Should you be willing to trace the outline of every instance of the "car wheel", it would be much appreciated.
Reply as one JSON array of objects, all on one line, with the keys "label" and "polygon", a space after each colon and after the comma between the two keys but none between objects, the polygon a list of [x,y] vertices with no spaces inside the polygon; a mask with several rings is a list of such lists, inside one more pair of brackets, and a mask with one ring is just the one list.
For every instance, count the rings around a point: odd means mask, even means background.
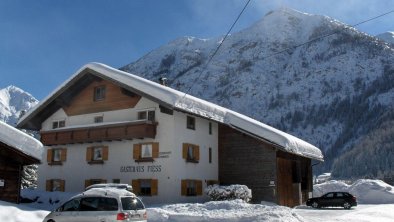
[{"label": "car wheel", "polygon": [[351,208],[351,204],[347,202],[346,201],[343,205],[344,209],[350,209]]},{"label": "car wheel", "polygon": [[313,202],[312,205],[313,208],[318,208],[319,206],[320,205],[316,202]]}]

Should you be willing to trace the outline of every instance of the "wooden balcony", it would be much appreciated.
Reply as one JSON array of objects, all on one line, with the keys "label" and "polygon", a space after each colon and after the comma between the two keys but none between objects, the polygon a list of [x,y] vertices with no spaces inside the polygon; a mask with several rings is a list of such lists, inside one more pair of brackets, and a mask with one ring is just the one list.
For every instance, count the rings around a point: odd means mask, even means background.
[{"label": "wooden balcony", "polygon": [[41,131],[41,142],[45,145],[61,145],[66,144],[85,143],[105,141],[120,140],[126,140],[148,138],[155,138],[156,132],[157,123],[149,121],[138,121],[134,122],[130,122],[110,124],[104,124],[92,125],[88,127],[70,127],[47,131]]}]

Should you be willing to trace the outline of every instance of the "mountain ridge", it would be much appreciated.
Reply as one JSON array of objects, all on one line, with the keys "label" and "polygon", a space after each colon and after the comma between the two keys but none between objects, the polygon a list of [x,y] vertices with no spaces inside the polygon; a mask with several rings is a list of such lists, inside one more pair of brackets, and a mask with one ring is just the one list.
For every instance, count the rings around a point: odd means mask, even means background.
[{"label": "mountain ridge", "polygon": [[167,77],[169,86],[182,91],[188,91],[191,87],[190,94],[218,104],[244,114],[301,138],[321,148],[326,153],[326,163],[321,166],[321,171],[330,170],[333,162],[337,157],[351,148],[376,125],[373,121],[393,106],[394,87],[391,83],[393,70],[394,49],[378,39],[341,22],[326,16],[314,15],[287,9],[282,9],[265,14],[263,18],[247,28],[232,34],[228,37],[210,64],[206,65],[206,62],[223,37],[204,39],[189,37],[179,38],[150,52],[135,62],[125,65],[120,69],[154,81],[163,76]]},{"label": "mountain ridge", "polygon": [[15,86],[11,85],[0,90],[0,120],[1,120],[13,126],[15,126],[21,114],[21,111],[26,111],[30,109],[39,102],[31,94]]}]

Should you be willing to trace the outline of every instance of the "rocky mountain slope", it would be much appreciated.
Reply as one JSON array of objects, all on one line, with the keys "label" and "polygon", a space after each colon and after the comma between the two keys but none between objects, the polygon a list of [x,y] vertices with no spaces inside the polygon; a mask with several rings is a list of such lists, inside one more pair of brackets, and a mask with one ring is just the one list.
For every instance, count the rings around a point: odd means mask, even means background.
[{"label": "rocky mountain slope", "polygon": [[394,44],[394,32],[390,31],[383,33],[376,36],[378,38],[390,44]]},{"label": "rocky mountain slope", "polygon": [[11,85],[7,87],[0,90],[0,120],[14,126],[17,122],[18,118],[23,110],[27,111],[39,102],[33,96],[19,88]]},{"label": "rocky mountain slope", "polygon": [[[318,171],[330,170],[333,162],[336,158],[354,147],[356,143],[370,132],[378,129],[384,120],[380,118],[394,106],[394,50],[391,45],[359,31],[329,17],[303,13],[289,9],[282,9],[268,13],[253,25],[228,37],[210,64],[206,65],[207,59],[223,38],[201,39],[190,37],[181,37],[149,53],[138,60],[122,67],[122,70],[156,81],[163,76],[167,77],[169,86],[185,92],[191,88],[189,93],[196,96],[232,109],[292,134],[320,147],[325,153],[326,161],[314,169]],[[324,38],[318,37],[330,35]]]}]

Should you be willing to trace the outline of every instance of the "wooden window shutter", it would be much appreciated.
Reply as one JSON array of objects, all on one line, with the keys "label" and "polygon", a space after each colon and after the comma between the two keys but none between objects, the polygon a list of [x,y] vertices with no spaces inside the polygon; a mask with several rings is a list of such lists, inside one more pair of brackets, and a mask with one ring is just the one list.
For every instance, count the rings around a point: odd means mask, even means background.
[{"label": "wooden window shutter", "polygon": [[64,192],[65,190],[65,180],[60,180],[60,191]]},{"label": "wooden window shutter", "polygon": [[159,156],[159,143],[155,142],[156,143],[152,143],[152,158],[158,158]]},{"label": "wooden window shutter", "polygon": [[92,159],[93,155],[92,157],[93,153],[93,147],[88,147],[86,153],[86,161],[91,161],[93,158]]},{"label": "wooden window shutter", "polygon": [[186,196],[187,194],[187,180],[181,180],[181,194],[182,196]]},{"label": "wooden window shutter", "polygon": [[61,148],[61,159],[62,163],[64,161],[66,161],[67,155],[67,148],[63,148],[62,150]]},{"label": "wooden window shutter", "polygon": [[188,147],[189,144],[185,143],[183,143],[182,150],[182,155],[183,159],[187,159],[187,155]]},{"label": "wooden window shutter", "polygon": [[202,195],[202,181],[200,180],[195,180],[196,188],[196,194],[198,195]]},{"label": "wooden window shutter", "polygon": [[103,155],[102,160],[103,158],[103,162],[104,161],[108,160],[108,146],[104,146],[102,149]]},{"label": "wooden window shutter", "polygon": [[91,180],[85,180],[85,188],[86,188],[91,185]]},{"label": "wooden window shutter", "polygon": [[152,197],[154,195],[158,195],[158,180],[156,179],[152,179],[151,182],[151,193]]},{"label": "wooden window shutter", "polygon": [[199,146],[198,145],[194,145],[193,148],[193,152],[194,158],[197,162],[198,161],[200,156],[199,153],[200,153],[199,150]]},{"label": "wooden window shutter", "polygon": [[52,191],[52,180],[46,180],[46,191]]},{"label": "wooden window shutter", "polygon": [[53,159],[52,154],[53,156],[53,150],[51,149],[47,149],[47,162],[50,163],[51,163]]},{"label": "wooden window shutter", "polygon": [[140,159],[141,155],[141,149],[142,145],[140,144],[134,144],[133,147],[133,159]]},{"label": "wooden window shutter", "polygon": [[137,178],[137,180],[132,180],[132,184],[133,192],[139,195],[140,193],[140,182]]}]

